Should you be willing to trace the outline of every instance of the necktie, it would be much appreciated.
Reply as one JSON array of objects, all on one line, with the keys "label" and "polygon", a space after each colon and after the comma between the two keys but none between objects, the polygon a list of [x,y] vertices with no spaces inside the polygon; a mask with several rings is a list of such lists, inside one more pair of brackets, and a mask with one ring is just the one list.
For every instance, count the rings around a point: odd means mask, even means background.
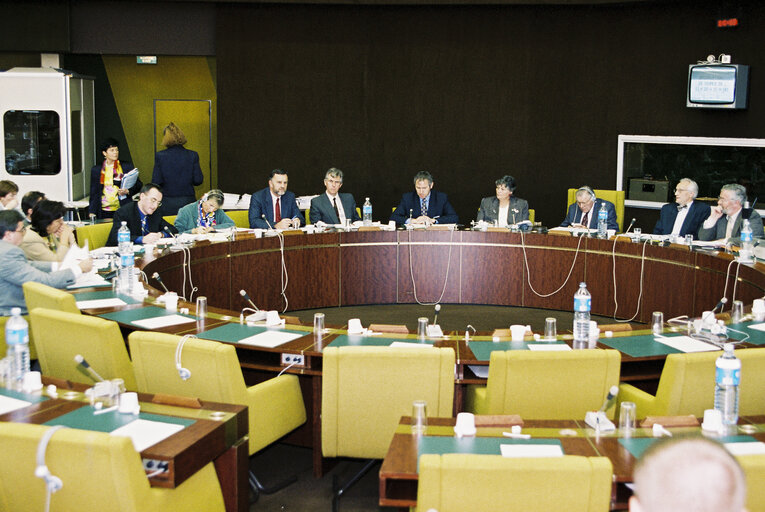
[{"label": "necktie", "polygon": [[278,223],[281,219],[280,198],[281,197],[277,197],[276,205],[275,206],[275,210],[274,223]]},{"label": "necktie", "polygon": [[678,212],[680,212],[684,209],[688,207],[688,205],[677,205]]},{"label": "necktie", "polygon": [[143,235],[147,235],[148,233],[146,218],[146,216],[142,216],[141,219],[142,236]]},{"label": "necktie", "polygon": [[333,204],[334,210],[336,214],[339,223],[340,220],[340,218],[339,211],[337,205],[337,199],[335,196],[333,199]]},{"label": "necktie", "polygon": [[588,227],[588,216],[589,212],[585,212],[580,223],[586,227]]},{"label": "necktie", "polygon": [[423,216],[427,216],[428,211],[426,199],[422,198],[424,199],[421,199],[421,215]]}]

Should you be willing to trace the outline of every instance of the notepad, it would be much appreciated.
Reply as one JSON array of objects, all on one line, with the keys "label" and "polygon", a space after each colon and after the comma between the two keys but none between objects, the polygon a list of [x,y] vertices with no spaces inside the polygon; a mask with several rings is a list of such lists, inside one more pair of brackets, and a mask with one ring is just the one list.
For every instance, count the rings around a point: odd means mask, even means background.
[{"label": "notepad", "polygon": [[77,300],[76,304],[79,309],[92,309],[114,307],[123,306],[127,304],[122,299],[116,298],[109,298],[107,299],[98,299],[78,301]]},{"label": "notepad", "polygon": [[116,436],[129,437],[135,447],[136,451],[140,452],[153,445],[184,429],[184,425],[154,421],[139,419],[112,431],[110,435]]},{"label": "notepad", "polygon": [[503,457],[515,458],[528,457],[562,457],[564,454],[561,446],[557,444],[503,444],[499,446]]},{"label": "notepad", "polygon": [[716,351],[721,349],[719,347],[694,339],[688,336],[666,337],[661,337],[655,336],[655,341],[671,347],[685,353],[693,352]]},{"label": "notepad", "polygon": [[760,331],[765,331],[765,323],[759,323],[757,324],[751,324],[746,326],[747,328]]},{"label": "notepad", "polygon": [[571,350],[570,346],[566,344],[555,343],[551,344],[549,343],[543,344],[528,344],[528,349],[534,351],[564,351]]},{"label": "notepad", "polygon": [[735,456],[748,455],[760,455],[765,454],[765,443],[758,441],[753,442],[724,443],[724,446],[728,452]]},{"label": "notepad", "polygon": [[0,415],[8,413],[31,405],[31,403],[26,401],[0,395]]},{"label": "notepad", "polygon": [[196,319],[176,314],[161,316],[157,317],[133,321],[132,324],[146,329],[156,329],[186,323],[195,322]]},{"label": "notepad", "polygon": [[296,333],[277,331],[267,331],[239,340],[238,343],[267,348],[273,348],[293,340],[301,337],[305,335],[304,333]]},{"label": "notepad", "polygon": [[489,365],[468,365],[471,371],[479,378],[488,378],[489,372]]},{"label": "notepad", "polygon": [[394,341],[388,346],[391,347],[416,348],[423,348],[421,347],[429,348],[433,348],[433,345],[426,343],[413,343],[398,341]]}]

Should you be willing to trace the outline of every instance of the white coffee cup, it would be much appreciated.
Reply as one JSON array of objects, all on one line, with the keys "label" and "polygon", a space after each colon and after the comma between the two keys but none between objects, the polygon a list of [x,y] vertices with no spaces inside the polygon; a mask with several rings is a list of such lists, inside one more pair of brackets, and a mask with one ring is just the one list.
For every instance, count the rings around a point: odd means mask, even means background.
[{"label": "white coffee cup", "polygon": [[752,313],[756,321],[765,321],[765,299],[755,299],[752,304]]},{"label": "white coffee cup", "polygon": [[41,380],[41,373],[37,371],[31,371],[24,374],[23,380],[22,387],[25,392],[32,392],[36,391],[41,390],[43,386]]},{"label": "white coffee cup", "polygon": [[469,436],[475,435],[477,431],[475,425],[475,417],[473,413],[461,412],[463,413],[458,413],[454,430],[458,437]]},{"label": "white coffee cup", "polygon": [[359,318],[354,318],[353,319],[349,319],[348,324],[348,334],[362,334],[364,331],[364,329]]},{"label": "white coffee cup", "polygon": [[716,409],[708,409],[704,411],[703,421],[701,426],[703,431],[717,432],[721,431],[723,426],[722,421],[722,416],[720,411]]},{"label": "white coffee cup", "polygon": [[527,325],[510,325],[511,337],[511,341],[523,341],[527,330]]},{"label": "white coffee cup", "polygon": [[177,312],[178,300],[178,296],[176,292],[167,292],[164,294],[165,306],[166,310],[172,312]]},{"label": "white coffee cup", "polygon": [[118,411],[125,414],[137,414],[140,410],[140,406],[138,400],[137,393],[133,392],[126,392],[120,394],[120,399]]}]

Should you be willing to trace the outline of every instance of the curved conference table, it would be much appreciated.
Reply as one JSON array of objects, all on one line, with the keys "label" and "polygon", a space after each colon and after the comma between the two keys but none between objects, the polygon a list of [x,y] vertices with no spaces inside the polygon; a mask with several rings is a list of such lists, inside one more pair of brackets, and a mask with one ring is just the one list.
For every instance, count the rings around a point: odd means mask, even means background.
[{"label": "curved conference table", "polygon": [[[238,321],[240,308],[244,306],[239,291],[245,289],[261,309],[283,310],[281,264],[282,252],[289,279],[285,290],[290,310],[357,305],[426,302],[458,304],[485,304],[570,310],[579,281],[588,282],[594,314],[630,318],[637,312],[636,322],[649,322],[653,311],[663,311],[666,319],[681,315],[697,316],[715,306],[723,295],[740,300],[748,304],[765,294],[765,264],[732,265],[733,256],[722,252],[690,251],[687,246],[670,246],[630,243],[627,239],[607,240],[529,233],[428,230],[397,230],[284,235],[282,249],[278,237],[257,238],[252,235],[238,235],[235,241],[213,243],[197,242],[188,252],[167,250],[144,257],[144,270],[149,277],[157,271],[169,289],[183,291],[184,271],[189,269],[197,294],[207,296],[211,314],[192,329],[167,331],[182,334],[201,332],[228,321]],[[311,422],[291,436],[291,442],[314,446],[314,474],[322,474],[320,443],[321,352],[338,334],[332,334],[317,342],[307,327],[305,336],[272,349],[237,345],[237,350],[247,384],[263,381],[283,369],[282,353],[302,353],[306,365],[287,370],[299,375]],[[459,411],[464,385],[483,382],[466,367],[489,362],[476,356],[458,333],[450,339],[436,341],[436,345],[454,347],[457,357],[455,409]],[[633,357],[623,352],[621,380],[637,383],[657,383],[666,355]],[[544,297],[562,286],[560,292]]]}]

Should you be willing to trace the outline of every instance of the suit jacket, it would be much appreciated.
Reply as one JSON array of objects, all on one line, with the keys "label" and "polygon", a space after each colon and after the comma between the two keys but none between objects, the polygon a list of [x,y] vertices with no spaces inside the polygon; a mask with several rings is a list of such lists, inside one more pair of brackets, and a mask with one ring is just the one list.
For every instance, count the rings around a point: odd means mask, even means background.
[{"label": "suit jacket", "polygon": [[[588,228],[593,229],[597,228],[598,213],[601,207],[601,204],[605,203],[608,214],[607,221],[607,229],[619,230],[614,204],[606,200],[596,198],[595,203],[589,213],[588,224]],[[582,212],[576,202],[569,206],[566,218],[561,224],[562,228],[575,224],[580,224],[582,217]]]},{"label": "suit jacket", "polygon": [[[103,184],[100,183],[100,177],[103,164],[104,163],[91,167],[90,197],[89,200],[89,213],[95,214],[98,219],[103,218],[103,211],[101,207],[101,199],[103,192]],[[121,207],[132,202],[132,196],[140,192],[143,185],[139,177],[134,186],[129,189],[129,194],[124,198],[119,201]],[[128,172],[135,168],[131,162],[127,161],[119,161],[124,173]]]},{"label": "suit jacket", "polygon": [[[727,226],[727,220],[725,215],[722,215],[712,228],[706,229],[702,226],[699,232],[699,239],[706,241],[716,240],[725,238]],[[749,220],[753,235],[753,237],[763,238],[765,235],[763,231],[763,225],[762,218],[756,210],[752,210]],[[731,233],[731,237],[739,237],[741,232],[742,218],[741,214],[739,214],[734,224],[734,227]]]},{"label": "suit jacket", "polygon": [[[187,205],[180,209],[175,220],[175,228],[181,233],[189,233],[198,226],[199,216],[199,200]],[[214,217],[216,224],[216,228],[224,229],[234,227],[236,223],[220,208],[215,211]]]},{"label": "suit jacket", "polygon": [[[131,240],[135,243],[142,243],[143,234],[141,224],[140,215],[137,202],[133,202],[121,208],[114,213],[113,224],[106,245],[109,246],[118,246],[118,241],[117,234],[122,221],[126,221],[131,234]],[[163,219],[158,208],[153,214],[147,217],[147,226],[150,233],[160,232],[165,237],[164,228],[168,227],[172,233],[177,233],[176,228]]]},{"label": "suit jacket", "polygon": [[[529,219],[529,210],[527,201],[513,196],[511,196],[507,217],[507,224],[510,225]],[[485,221],[493,223],[497,220],[499,211],[499,199],[495,196],[482,199],[476,221]],[[518,214],[513,212],[514,209],[518,210]]]},{"label": "suit jacket", "polygon": [[48,237],[43,237],[31,228],[27,228],[22,241],[19,247],[24,253],[27,258],[32,261],[63,261],[70,247],[69,242],[72,230],[69,226],[65,225],[64,235],[61,240],[55,240],[55,252],[50,248]]},{"label": "suit jacket", "polygon": [[21,249],[9,242],[0,240],[0,316],[10,316],[12,307],[20,307],[23,315],[27,313],[22,287],[24,282],[33,281],[57,288],[62,288],[75,283],[74,271],[68,269],[51,272],[51,262],[29,262]]},{"label": "suit jacket", "polygon": [[152,182],[162,186],[163,196],[170,198],[175,197],[190,197],[192,202],[196,196],[194,186],[202,185],[204,178],[200,166],[198,153],[187,149],[180,145],[175,145],[156,153],[152,178]]},{"label": "suit jacket", "polygon": [[[273,205],[269,186],[252,194],[248,214],[250,228],[269,229],[269,222],[272,228],[275,224],[274,219]],[[281,217],[290,219],[299,218],[301,222],[301,226],[305,224],[305,220],[297,205],[295,196],[293,192],[287,191],[281,198],[280,205]],[[265,215],[268,224],[262,219],[261,215]]]},{"label": "suit jacket", "polygon": [[[459,222],[457,213],[449,202],[447,194],[435,190],[431,190],[429,199],[427,216],[431,218],[439,217],[436,222],[442,224],[450,224]],[[417,219],[421,214],[421,200],[415,191],[403,193],[400,203],[396,209],[391,215],[390,220],[394,220],[398,226],[405,224],[410,215],[410,209],[412,212],[412,217]]]},{"label": "suit jacket", "polygon": [[[682,225],[679,235],[684,236],[691,233],[697,240],[699,231],[702,226],[704,221],[709,217],[711,209],[709,205],[697,201],[693,201]],[[671,234],[678,214],[677,203],[669,203],[662,206],[659,219],[657,222],[653,231],[654,234],[667,235]]]},{"label": "suit jacket", "polygon": [[[326,193],[323,193],[312,199],[309,212],[309,217],[312,224],[322,221],[328,224],[339,224],[340,221],[329,198]],[[361,220],[356,210],[356,203],[352,194],[348,193],[338,193],[338,197],[344,211],[346,218],[353,222]]]}]

